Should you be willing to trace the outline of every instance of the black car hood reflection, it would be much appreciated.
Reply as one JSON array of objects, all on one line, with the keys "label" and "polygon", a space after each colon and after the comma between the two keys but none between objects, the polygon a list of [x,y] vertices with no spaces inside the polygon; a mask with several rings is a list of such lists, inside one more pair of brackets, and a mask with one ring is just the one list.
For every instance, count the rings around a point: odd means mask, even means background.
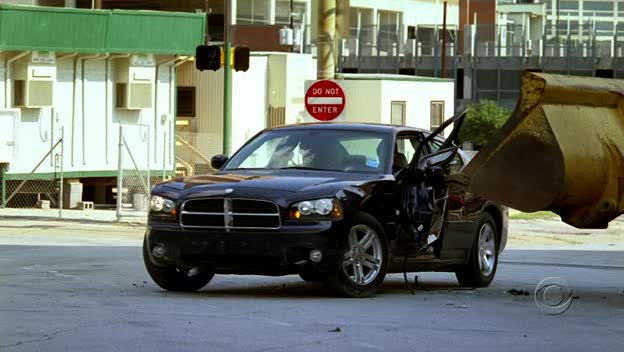
[{"label": "black car hood reflection", "polygon": [[300,170],[285,170],[257,171],[250,171],[222,172],[212,175],[206,175],[178,178],[157,186],[154,193],[159,193],[175,195],[182,198],[199,196],[203,193],[233,188],[237,191],[250,190],[250,189],[293,193],[322,192],[333,193],[350,186],[360,186],[369,182],[386,179],[388,175],[374,174],[363,174]]}]

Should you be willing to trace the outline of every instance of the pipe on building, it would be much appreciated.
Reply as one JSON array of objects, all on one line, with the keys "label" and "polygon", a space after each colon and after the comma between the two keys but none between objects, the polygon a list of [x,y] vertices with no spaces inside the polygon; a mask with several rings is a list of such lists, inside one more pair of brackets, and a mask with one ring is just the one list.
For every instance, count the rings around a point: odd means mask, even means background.
[{"label": "pipe on building", "polygon": [[11,104],[9,104],[9,94],[8,94],[11,81],[10,76],[10,68],[12,63],[17,60],[29,54],[30,54],[31,51],[26,51],[12,57],[5,62],[5,108],[9,108]]},{"label": "pipe on building", "polygon": [[108,94],[109,90],[109,71],[110,69],[109,64],[111,60],[130,57],[129,53],[125,54],[121,54],[111,55],[105,59],[105,161],[107,165],[109,162],[109,153],[108,149],[109,141],[109,107],[108,102],[109,98]]},{"label": "pipe on building", "polygon": [[[178,59],[177,55],[172,59],[166,60],[156,65],[155,72],[155,79],[154,102],[154,109],[153,107],[154,113],[154,142],[153,140],[154,148],[154,163],[158,162],[157,144],[156,142],[157,138],[158,112],[158,79],[160,68],[161,66],[170,65],[174,64]],[[170,88],[173,84],[172,77],[170,77]]]},{"label": "pipe on building", "polygon": [[81,62],[81,83],[82,81],[81,90],[82,88],[81,97],[81,121],[82,149],[82,161],[83,165],[86,165],[86,145],[85,112],[85,95],[86,91],[85,72],[85,62],[91,60],[100,59],[104,59],[108,58],[111,54],[107,53],[103,55],[101,54],[96,54],[80,58]]}]

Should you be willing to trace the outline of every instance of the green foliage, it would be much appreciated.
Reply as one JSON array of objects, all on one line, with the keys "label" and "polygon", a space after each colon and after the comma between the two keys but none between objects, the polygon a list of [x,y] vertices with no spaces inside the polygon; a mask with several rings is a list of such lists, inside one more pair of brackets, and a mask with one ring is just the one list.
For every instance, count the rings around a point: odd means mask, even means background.
[{"label": "green foliage", "polygon": [[485,145],[495,132],[509,119],[511,112],[498,105],[494,101],[486,100],[482,100],[478,103],[472,104],[461,129],[459,138],[462,143],[466,141],[472,142],[473,146],[478,149]]}]

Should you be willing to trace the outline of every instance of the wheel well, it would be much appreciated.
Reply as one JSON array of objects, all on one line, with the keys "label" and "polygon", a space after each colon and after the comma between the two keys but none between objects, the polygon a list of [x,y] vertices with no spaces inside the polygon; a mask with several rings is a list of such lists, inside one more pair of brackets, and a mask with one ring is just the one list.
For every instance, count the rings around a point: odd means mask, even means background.
[{"label": "wheel well", "polygon": [[497,229],[496,233],[497,239],[497,243],[500,245],[502,230],[502,215],[500,211],[497,207],[493,205],[488,205],[484,210],[484,212],[486,212],[490,214],[493,218]]}]

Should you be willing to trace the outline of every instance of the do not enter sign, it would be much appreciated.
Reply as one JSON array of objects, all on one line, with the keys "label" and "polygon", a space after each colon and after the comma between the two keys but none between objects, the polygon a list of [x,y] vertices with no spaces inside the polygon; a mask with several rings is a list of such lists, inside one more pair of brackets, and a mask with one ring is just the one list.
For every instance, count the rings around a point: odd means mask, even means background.
[{"label": "do not enter sign", "polygon": [[322,80],[316,82],[310,86],[305,95],[305,104],[307,112],[316,120],[325,121],[330,121],[335,119],[343,112],[345,105],[345,95],[343,89],[336,82],[328,80]]}]

